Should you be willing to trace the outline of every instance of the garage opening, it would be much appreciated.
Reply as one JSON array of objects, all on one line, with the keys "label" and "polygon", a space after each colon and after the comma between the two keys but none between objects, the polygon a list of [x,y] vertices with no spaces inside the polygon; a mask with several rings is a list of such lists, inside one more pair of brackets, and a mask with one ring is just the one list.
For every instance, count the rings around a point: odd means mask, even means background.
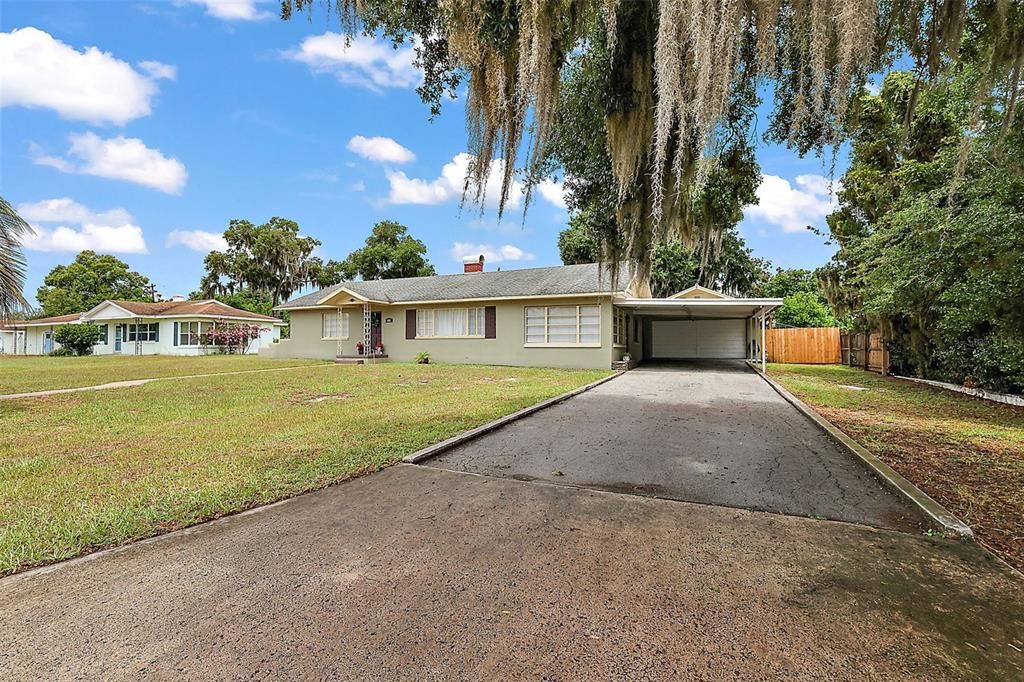
[{"label": "garage opening", "polygon": [[681,320],[650,320],[650,353],[652,359],[745,359],[748,355],[747,326],[746,319],[729,319]]},{"label": "garage opening", "polygon": [[696,292],[691,289],[669,298],[624,298],[615,300],[614,305],[636,321],[633,328],[640,333],[629,338],[629,353],[638,360],[686,360],[690,359],[757,360],[763,362],[763,331],[768,314],[782,303],[782,299],[752,298],[734,298],[704,289]]}]

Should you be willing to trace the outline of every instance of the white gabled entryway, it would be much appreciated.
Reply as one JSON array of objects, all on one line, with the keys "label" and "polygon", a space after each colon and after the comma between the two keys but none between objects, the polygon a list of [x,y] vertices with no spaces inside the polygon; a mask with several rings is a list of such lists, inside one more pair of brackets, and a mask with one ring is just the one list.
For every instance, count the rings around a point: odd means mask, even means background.
[{"label": "white gabled entryway", "polygon": [[746,319],[721,319],[719,320],[652,320],[651,325],[651,348],[653,357],[659,359],[745,359],[748,354],[746,332]]}]

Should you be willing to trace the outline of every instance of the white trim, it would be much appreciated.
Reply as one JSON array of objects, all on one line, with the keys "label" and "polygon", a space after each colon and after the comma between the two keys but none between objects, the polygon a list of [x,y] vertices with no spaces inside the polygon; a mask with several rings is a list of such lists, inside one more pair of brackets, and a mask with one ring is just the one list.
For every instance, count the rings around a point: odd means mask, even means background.
[{"label": "white trim", "polygon": [[[598,347],[603,347],[603,314],[600,303],[580,303],[565,305],[524,305],[523,313],[524,348],[555,347],[577,348]],[[576,342],[550,342],[550,308],[570,308],[576,307],[576,321],[575,328]],[[539,308],[544,310],[544,334],[545,342],[533,343],[528,342],[529,330],[529,323],[528,312],[529,308]],[[584,306],[597,308],[597,335],[599,342],[582,342],[582,310]]]},{"label": "white trim", "polygon": [[[610,297],[622,296],[625,291],[604,291],[599,292],[567,294],[526,295],[518,296],[486,297],[420,300],[397,300],[388,302],[368,300],[369,303],[384,307],[412,307],[422,305],[453,305],[457,304],[498,301],[551,300],[565,299],[588,298],[604,299]],[[272,308],[279,311],[305,310],[333,308],[338,306],[321,304],[289,307],[286,303]],[[348,305],[358,305],[354,303]]]},{"label": "white trim", "polygon": [[523,348],[598,348],[602,347],[602,343],[593,343],[589,342],[585,343],[579,342],[581,343],[545,343],[541,344],[537,343],[531,344],[524,343]]},{"label": "white trim", "polygon": [[353,291],[345,287],[341,287],[330,294],[317,300],[317,305],[324,305],[328,301],[335,297],[340,293],[344,293],[357,300],[363,303],[374,303],[383,305],[387,305],[387,302],[370,299],[360,295]]},{"label": "white trim", "polygon": [[693,292],[699,292],[712,295],[710,297],[720,300],[724,299],[728,300],[734,298],[721,292],[714,290],[696,284],[672,295],[667,298],[674,299],[681,299],[686,297],[686,294]]},{"label": "white trim", "polygon": [[[447,307],[423,308],[415,308],[416,324],[416,333],[413,340],[458,339],[484,339],[486,335],[486,311],[485,306],[449,306]],[[428,334],[420,335],[420,326],[421,314],[425,317],[429,314],[431,317],[428,325],[424,323],[424,327],[428,327],[432,330],[436,329],[436,316],[439,311],[464,311],[464,315],[466,334],[458,335],[444,335]],[[477,334],[469,334],[471,311],[475,311],[477,327],[481,332]]]},{"label": "white trim", "polygon": [[630,306],[638,308],[675,308],[692,306],[697,307],[763,307],[768,309],[766,312],[783,304],[783,298],[739,298],[717,299],[688,299],[620,298],[613,301],[614,305],[625,306]]},{"label": "white trim", "polygon": [[104,300],[91,309],[80,314],[80,319],[84,319],[99,311],[99,310],[108,305],[124,312],[127,317],[136,317],[135,314],[110,300]]}]

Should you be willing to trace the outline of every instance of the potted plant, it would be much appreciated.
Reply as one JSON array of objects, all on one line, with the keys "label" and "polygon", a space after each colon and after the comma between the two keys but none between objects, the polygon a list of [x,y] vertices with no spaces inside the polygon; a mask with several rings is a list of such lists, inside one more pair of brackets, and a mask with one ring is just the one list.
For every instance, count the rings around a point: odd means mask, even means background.
[{"label": "potted plant", "polygon": [[629,352],[625,352],[622,356],[622,361],[626,363],[632,362],[631,361],[631,356]]},{"label": "potted plant", "polygon": [[364,354],[364,345],[363,341],[357,341],[356,346],[357,354],[361,356],[362,355]]}]

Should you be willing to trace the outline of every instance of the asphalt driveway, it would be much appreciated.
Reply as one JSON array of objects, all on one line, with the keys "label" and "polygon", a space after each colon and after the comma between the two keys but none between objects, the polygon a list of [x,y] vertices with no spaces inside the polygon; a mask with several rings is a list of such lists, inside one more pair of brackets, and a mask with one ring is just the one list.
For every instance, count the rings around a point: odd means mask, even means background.
[{"label": "asphalt driveway", "polygon": [[975,545],[853,525],[401,465],[274,506],[46,570],[0,580],[0,667],[4,679],[339,679],[364,680],[497,679],[793,679],[1021,679],[1024,674],[1024,581]]},{"label": "asphalt driveway", "polygon": [[425,462],[430,466],[522,480],[534,480],[701,503],[852,522],[917,532],[924,522],[918,511],[879,483],[860,462],[825,435],[742,362],[702,361],[638,368],[573,399],[520,420]]}]

